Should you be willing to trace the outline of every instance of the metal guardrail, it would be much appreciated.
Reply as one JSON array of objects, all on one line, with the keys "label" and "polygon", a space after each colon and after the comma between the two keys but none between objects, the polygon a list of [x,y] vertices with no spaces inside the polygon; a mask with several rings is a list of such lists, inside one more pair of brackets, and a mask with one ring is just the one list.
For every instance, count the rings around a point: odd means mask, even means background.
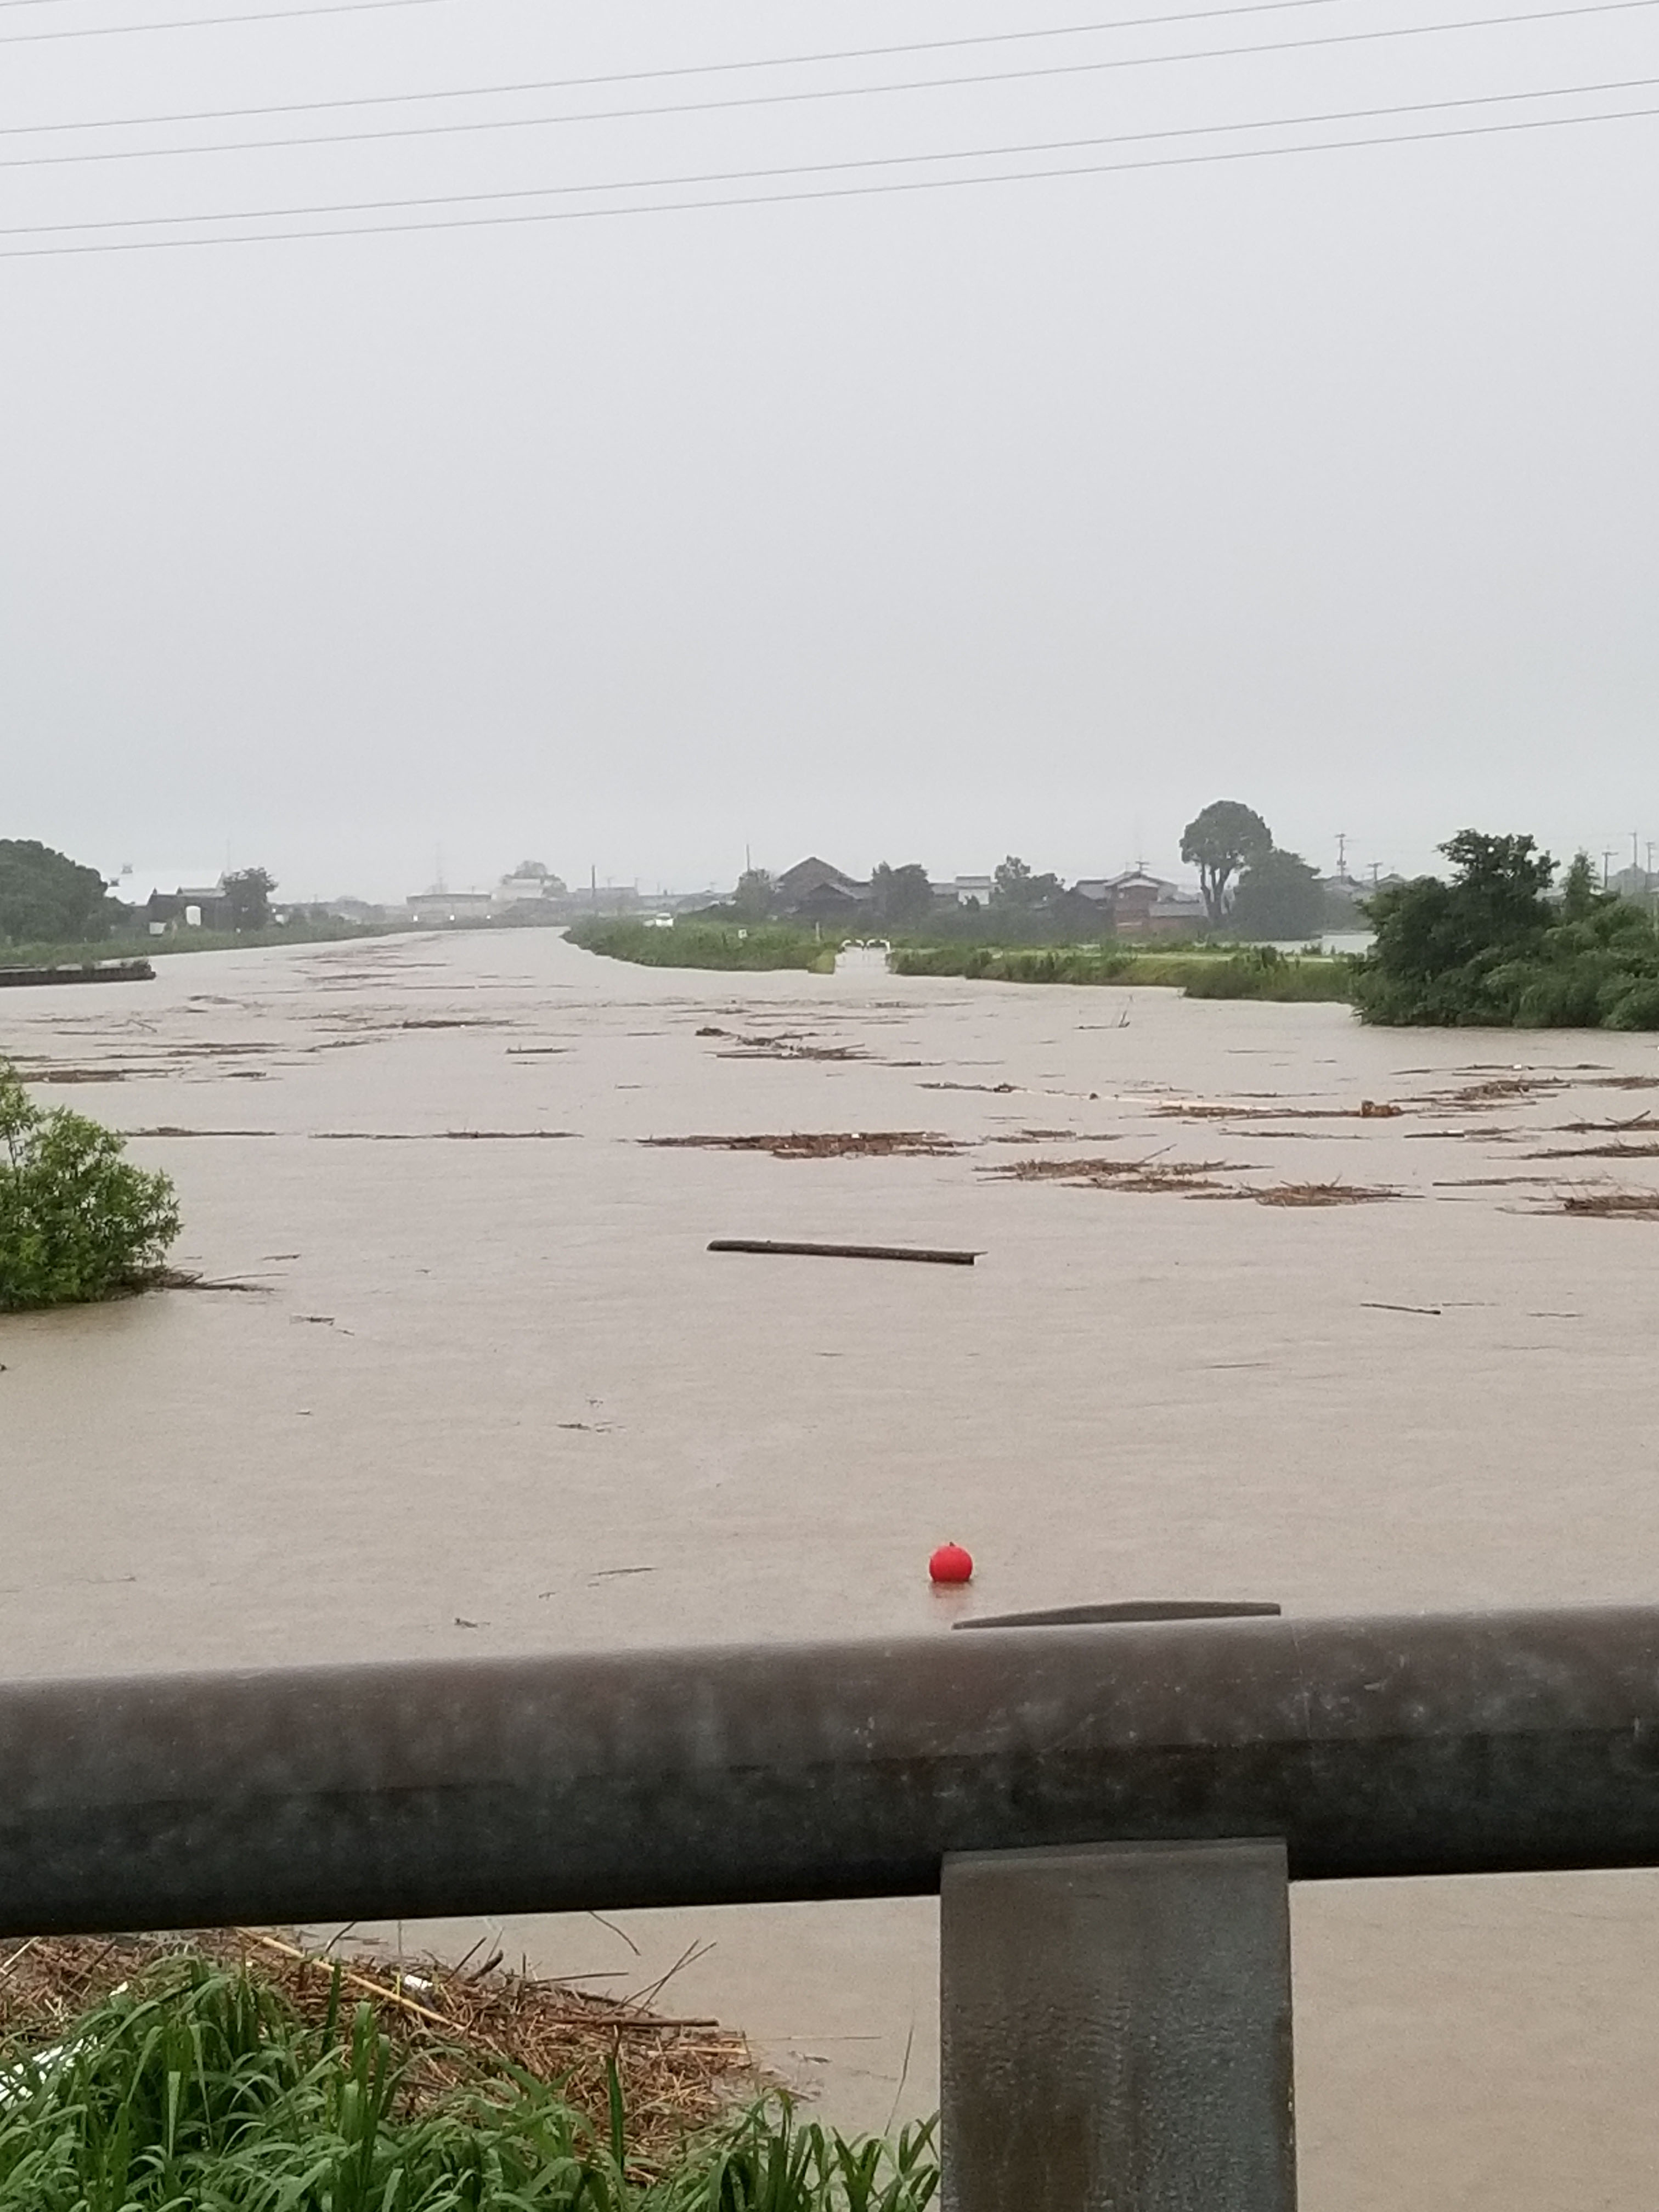
[{"label": "metal guardrail", "polygon": [[1281,2212],[1292,2202],[1286,1880],[1659,1864],[1659,1610],[1618,1610],[1297,1621],[1266,1617],[1073,1624],[915,1640],[31,1683],[0,1687],[0,1933],[32,1933],[943,1893],[946,2203],[958,2212]]}]

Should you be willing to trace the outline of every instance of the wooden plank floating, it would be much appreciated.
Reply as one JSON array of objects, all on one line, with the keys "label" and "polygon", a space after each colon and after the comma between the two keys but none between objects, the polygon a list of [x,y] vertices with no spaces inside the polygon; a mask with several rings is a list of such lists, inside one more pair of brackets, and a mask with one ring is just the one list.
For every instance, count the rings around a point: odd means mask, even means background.
[{"label": "wooden plank floating", "polygon": [[140,958],[37,966],[0,966],[0,988],[46,987],[69,984],[129,981],[155,980],[155,970],[149,960]]},{"label": "wooden plank floating", "polygon": [[979,1254],[971,1250],[757,1239],[714,1239],[706,1248],[711,1252],[816,1256],[916,1262],[972,1267]]}]

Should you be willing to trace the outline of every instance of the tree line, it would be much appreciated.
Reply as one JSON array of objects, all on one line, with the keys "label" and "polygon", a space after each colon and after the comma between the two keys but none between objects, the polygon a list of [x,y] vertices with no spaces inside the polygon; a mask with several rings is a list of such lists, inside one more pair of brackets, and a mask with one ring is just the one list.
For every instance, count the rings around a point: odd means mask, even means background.
[{"label": "tree line", "polygon": [[[133,923],[135,910],[117,899],[98,870],[78,863],[39,841],[0,839],[0,941],[10,944],[67,945],[100,942]],[[275,881],[264,868],[251,867],[226,873],[219,886],[229,927],[240,933],[268,927]]]},{"label": "tree line", "polygon": [[[1211,930],[1249,939],[1305,939],[1349,917],[1334,913],[1316,870],[1299,854],[1279,848],[1261,814],[1239,801],[1219,800],[1204,808],[1182,832],[1181,858],[1198,871],[1206,917]],[[1099,933],[1099,905],[1067,890],[1055,872],[1036,870],[1020,855],[1008,854],[994,871],[988,898],[989,914],[1024,934],[1068,928],[1089,936]],[[936,891],[925,867],[915,861],[895,866],[883,860],[872,869],[865,909],[873,924],[904,933],[942,922]],[[767,870],[750,867],[739,878],[732,903],[741,915],[757,921],[777,918],[783,908],[776,879]]]}]

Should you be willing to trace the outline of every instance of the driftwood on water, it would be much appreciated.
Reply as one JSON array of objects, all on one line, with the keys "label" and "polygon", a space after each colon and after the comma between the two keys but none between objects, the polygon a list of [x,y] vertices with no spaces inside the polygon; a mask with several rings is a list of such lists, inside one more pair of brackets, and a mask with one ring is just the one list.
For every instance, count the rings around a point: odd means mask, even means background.
[{"label": "driftwood on water", "polygon": [[712,1252],[832,1257],[918,1262],[972,1267],[979,1255],[973,1250],[760,1239],[721,1238],[710,1241],[708,1249]]}]

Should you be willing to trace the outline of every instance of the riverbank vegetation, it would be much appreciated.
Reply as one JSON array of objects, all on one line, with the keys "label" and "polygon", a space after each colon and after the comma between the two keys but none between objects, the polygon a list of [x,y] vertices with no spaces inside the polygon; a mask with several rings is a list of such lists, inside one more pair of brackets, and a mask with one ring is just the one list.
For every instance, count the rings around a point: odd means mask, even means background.
[{"label": "riverbank vegetation", "polygon": [[1297,1001],[1343,1001],[1348,997],[1347,960],[1312,952],[1288,956],[1270,946],[1176,951],[1144,951],[1109,944],[1044,949],[942,946],[895,947],[890,960],[895,974],[957,976],[992,981],[1169,988],[1194,998]]},{"label": "riverbank vegetation", "polygon": [[1527,836],[1495,836],[1465,830],[1440,848],[1453,865],[1450,882],[1427,876],[1382,891],[1371,903],[1376,943],[1352,967],[1354,1000],[1362,1020],[1382,1025],[1566,1027],[1638,1030],[1659,1029],[1659,920],[1647,905],[1598,890],[1589,859],[1581,853],[1569,867],[1558,899],[1551,896],[1556,863]]},{"label": "riverbank vegetation", "polygon": [[29,939],[51,942],[99,938],[106,933],[115,909],[98,871],[82,866],[33,839],[0,839],[0,942]]},{"label": "riverbank vegetation", "polygon": [[[1054,945],[997,945],[957,939],[939,943],[930,933],[893,942],[890,963],[894,974],[1030,984],[1149,986],[1180,989],[1190,996],[1291,1001],[1346,1000],[1348,962],[1340,956],[1284,954],[1269,946],[1151,950],[1113,941]],[[637,921],[588,921],[572,927],[571,940],[595,953],[652,966],[730,970],[799,969],[823,974],[832,972],[837,953],[851,939],[846,931],[781,923],[741,925],[702,918],[660,927]]]},{"label": "riverbank vegetation", "polygon": [[97,1301],[143,1288],[162,1278],[167,1253],[180,1231],[174,1187],[163,1173],[139,1170],[124,1158],[124,1138],[69,1109],[41,1109],[31,1101],[13,1071],[0,1062],[0,1311],[33,1310]]},{"label": "riverbank vegetation", "polygon": [[343,920],[322,921],[294,919],[285,923],[235,932],[193,927],[156,935],[120,931],[101,938],[21,939],[0,944],[0,969],[163,957],[173,954],[250,949],[263,946],[323,944],[410,933],[409,922],[362,923]]},{"label": "riverbank vegetation", "polygon": [[[488,2040],[445,2035],[454,1978],[416,1978],[381,1989],[361,1975],[324,1966],[306,1998],[253,1966],[185,1954],[130,1971],[75,2018],[41,2015],[11,2027],[0,2066],[0,2212],[157,2212],[188,2205],[232,2212],[925,2212],[939,2185],[930,2128],[911,2129],[896,2142],[843,2140],[773,2096],[710,2121],[703,2098],[680,2108],[650,2044],[676,2037],[604,2036],[594,2021],[573,2071],[547,2080]],[[655,2110],[639,2111],[630,2098],[641,2076]]]},{"label": "riverbank vegetation", "polygon": [[847,933],[786,923],[721,921],[696,917],[678,920],[666,928],[637,919],[595,917],[577,921],[568,930],[570,941],[594,953],[646,966],[740,971],[798,969],[826,974],[832,971]]}]

